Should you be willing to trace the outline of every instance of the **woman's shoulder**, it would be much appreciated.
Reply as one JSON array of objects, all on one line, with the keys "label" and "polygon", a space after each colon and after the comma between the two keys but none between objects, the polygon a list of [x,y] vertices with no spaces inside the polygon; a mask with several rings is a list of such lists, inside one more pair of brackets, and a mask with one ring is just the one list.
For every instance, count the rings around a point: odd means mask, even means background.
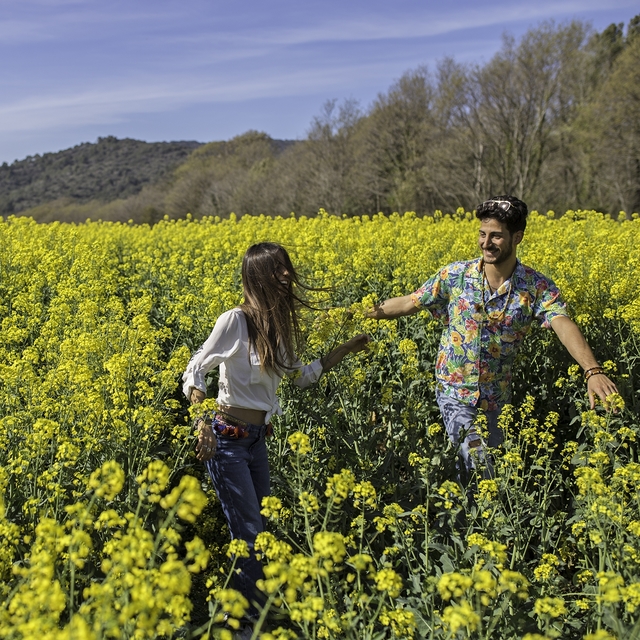
[{"label": "woman's shoulder", "polygon": [[240,307],[236,307],[223,312],[216,321],[217,325],[230,327],[235,326],[246,326],[246,320],[243,312]]},{"label": "woman's shoulder", "polygon": [[244,313],[240,307],[234,307],[222,313],[219,317],[232,318],[244,318]]}]

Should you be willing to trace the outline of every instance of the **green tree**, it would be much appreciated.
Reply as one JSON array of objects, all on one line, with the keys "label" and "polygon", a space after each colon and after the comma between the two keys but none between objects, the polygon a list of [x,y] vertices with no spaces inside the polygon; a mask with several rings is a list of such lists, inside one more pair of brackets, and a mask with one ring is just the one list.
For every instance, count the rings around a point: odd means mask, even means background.
[{"label": "green tree", "polygon": [[640,212],[640,38],[634,36],[617,59],[611,75],[600,87],[595,98],[585,111],[581,123],[591,156],[594,179],[593,188],[604,210],[613,211]]}]

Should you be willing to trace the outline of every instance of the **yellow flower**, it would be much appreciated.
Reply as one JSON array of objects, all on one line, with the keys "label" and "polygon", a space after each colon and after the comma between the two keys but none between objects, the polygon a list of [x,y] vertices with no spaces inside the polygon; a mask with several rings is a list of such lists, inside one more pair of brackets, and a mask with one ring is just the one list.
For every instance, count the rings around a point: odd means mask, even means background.
[{"label": "yellow flower", "polygon": [[604,602],[615,603],[620,601],[623,599],[624,589],[624,580],[621,575],[611,572],[601,572],[596,575],[599,582],[599,593],[597,597],[597,601]]},{"label": "yellow flower", "polygon": [[267,496],[262,499],[262,508],[260,514],[268,518],[277,519],[281,516],[282,504],[280,499],[274,496]]},{"label": "yellow flower", "polygon": [[322,531],[315,534],[313,538],[313,544],[314,554],[322,558],[330,559],[337,564],[342,561],[346,554],[346,550],[343,536],[337,532]]},{"label": "yellow flower", "polygon": [[244,616],[249,607],[249,603],[245,597],[239,592],[233,589],[216,589],[212,594],[221,605],[223,611],[227,613],[232,617],[238,620]]},{"label": "yellow flower", "polygon": [[94,490],[96,495],[102,497],[108,501],[112,501],[115,497],[123,488],[125,476],[121,467],[116,461],[112,460],[106,462],[98,469],[91,474],[88,484],[88,488]]},{"label": "yellow flower", "polygon": [[193,523],[206,505],[207,499],[197,479],[191,476],[183,476],[180,481],[179,485],[172,490],[171,493],[160,500],[161,507],[165,509],[169,509],[177,505],[177,515],[184,520]]},{"label": "yellow flower", "polygon": [[299,431],[296,431],[288,437],[288,442],[292,450],[300,455],[306,455],[312,451],[310,444],[310,440],[308,435],[303,433]]},{"label": "yellow flower", "polygon": [[313,513],[319,510],[320,506],[317,498],[315,495],[305,491],[299,495],[299,500],[300,504],[305,511],[309,513]]},{"label": "yellow flower", "polygon": [[623,599],[625,603],[627,612],[634,614],[640,607],[640,582],[635,582],[628,585],[623,591]]},{"label": "yellow flower", "polygon": [[387,609],[383,609],[379,618],[380,622],[387,627],[391,627],[393,635],[398,638],[414,638],[417,628],[415,616],[412,612],[401,608],[397,608],[392,610]]},{"label": "yellow flower", "polygon": [[455,572],[444,573],[437,582],[437,587],[441,597],[445,600],[449,600],[453,598],[460,598],[473,586],[474,582],[470,576]]},{"label": "yellow flower", "polygon": [[229,558],[234,557],[246,558],[250,557],[249,548],[247,542],[243,540],[239,539],[234,539],[230,541],[226,554]]},{"label": "yellow flower", "polygon": [[593,633],[584,636],[583,640],[618,640],[615,636],[606,631],[601,629]]},{"label": "yellow flower", "polygon": [[478,494],[480,498],[489,501],[494,500],[498,493],[498,486],[496,480],[481,480],[478,484]]},{"label": "yellow flower", "polygon": [[362,505],[370,508],[375,509],[377,505],[377,498],[375,489],[370,481],[363,481],[355,485],[353,489],[354,506],[357,508]]},{"label": "yellow flower", "polygon": [[433,436],[438,434],[442,432],[442,425],[441,425],[437,423],[434,423],[428,426],[428,434],[429,436]]},{"label": "yellow flower", "polygon": [[375,581],[377,591],[385,592],[393,599],[397,598],[400,594],[403,585],[401,577],[391,568],[383,568],[374,575],[374,583]]},{"label": "yellow flower", "polygon": [[413,467],[422,465],[426,460],[427,459],[414,452],[411,452],[408,457],[408,459],[409,465]]},{"label": "yellow flower", "polygon": [[493,598],[497,597],[497,583],[490,571],[484,570],[478,567],[474,567],[472,574],[474,590],[480,594],[480,600],[484,606],[488,606]]},{"label": "yellow flower", "polygon": [[459,604],[454,604],[446,607],[443,612],[442,617],[443,624],[447,627],[452,634],[456,634],[461,629],[465,629],[468,635],[478,629],[481,621],[480,617],[465,599]]},{"label": "yellow flower", "polygon": [[373,562],[371,555],[359,553],[349,558],[349,564],[358,571],[367,571],[371,566]]},{"label": "yellow flower", "polygon": [[476,546],[482,551],[488,553],[491,558],[496,561],[498,567],[505,562],[507,557],[506,552],[506,545],[489,540],[481,534],[475,533],[468,535],[467,542],[469,548]]},{"label": "yellow flower", "polygon": [[500,592],[504,592],[508,591],[515,594],[519,598],[523,600],[528,597],[528,593],[529,581],[520,573],[509,570],[505,570],[501,572],[498,583]]},{"label": "yellow flower", "polygon": [[148,466],[141,475],[136,478],[140,486],[138,490],[138,494],[141,499],[146,497],[149,502],[155,503],[160,501],[162,493],[168,485],[170,477],[170,469],[163,461],[157,460],[153,460]]},{"label": "yellow flower", "polygon": [[327,482],[325,497],[332,498],[335,504],[339,504],[343,501],[353,489],[355,485],[355,477],[352,471],[348,469],[342,469],[340,473],[333,475]]},{"label": "yellow flower", "polygon": [[543,597],[536,600],[534,604],[534,611],[538,616],[543,617],[556,618],[568,613],[565,604],[564,599],[555,597]]}]

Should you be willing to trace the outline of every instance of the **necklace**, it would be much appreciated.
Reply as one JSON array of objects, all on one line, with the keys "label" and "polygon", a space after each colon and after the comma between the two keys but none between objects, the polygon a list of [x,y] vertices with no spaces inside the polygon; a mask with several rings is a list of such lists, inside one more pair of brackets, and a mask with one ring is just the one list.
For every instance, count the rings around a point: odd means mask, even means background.
[{"label": "necklace", "polygon": [[509,288],[507,294],[505,303],[501,311],[493,311],[489,313],[486,310],[486,305],[485,298],[486,294],[485,281],[491,295],[492,290],[485,272],[484,261],[482,267],[482,310],[487,319],[493,324],[501,323],[504,320],[505,314],[511,299],[513,284],[513,273],[509,281]]}]

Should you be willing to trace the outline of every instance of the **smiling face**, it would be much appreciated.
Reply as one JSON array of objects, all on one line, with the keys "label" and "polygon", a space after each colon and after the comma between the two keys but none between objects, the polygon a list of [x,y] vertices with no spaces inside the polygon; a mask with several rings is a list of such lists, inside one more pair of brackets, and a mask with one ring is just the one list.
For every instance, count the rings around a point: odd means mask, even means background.
[{"label": "smiling face", "polygon": [[288,287],[291,282],[291,274],[288,268],[285,264],[279,264],[276,269],[274,276],[279,282],[282,286]]},{"label": "smiling face", "polygon": [[478,243],[482,251],[483,259],[486,264],[501,265],[512,261],[515,262],[515,248],[522,241],[523,235],[523,231],[517,231],[512,234],[508,229],[506,224],[499,221],[496,218],[488,217],[481,220]]},{"label": "smiling face", "polygon": [[293,284],[298,282],[295,270],[285,249],[281,246],[274,243],[265,242],[252,245],[247,251],[243,260],[242,271],[242,280],[246,300],[257,307],[271,309],[285,299],[292,304],[294,299],[292,296]]}]

